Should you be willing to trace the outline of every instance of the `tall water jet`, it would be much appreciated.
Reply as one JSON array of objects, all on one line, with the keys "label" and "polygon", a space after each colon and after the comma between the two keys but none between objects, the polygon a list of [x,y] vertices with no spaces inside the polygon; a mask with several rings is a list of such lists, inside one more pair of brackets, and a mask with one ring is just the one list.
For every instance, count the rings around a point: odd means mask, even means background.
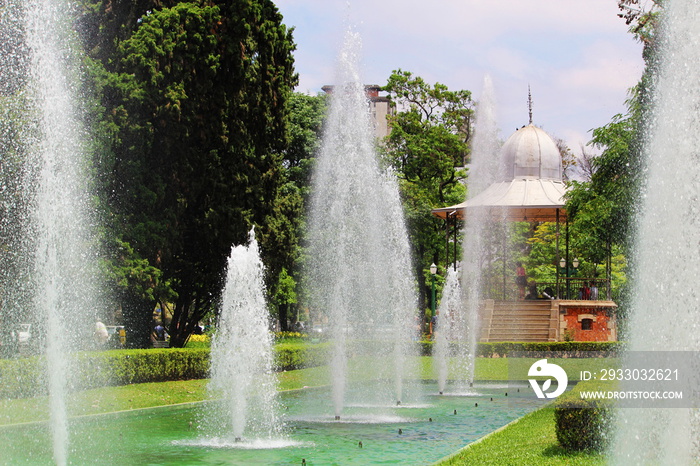
[{"label": "tall water jet", "polygon": [[[661,60],[654,94],[652,115],[645,140],[644,155],[648,166],[635,247],[636,268],[630,327],[629,351],[699,351],[700,347],[699,287],[700,261],[699,193],[700,175],[698,110],[700,106],[700,69],[697,64],[700,47],[700,5],[695,1],[676,0],[664,3],[661,42]],[[697,409],[687,408],[660,409],[659,408],[619,409],[619,428],[613,445],[615,461],[622,464],[694,464],[700,456],[700,418]],[[695,390],[700,384],[700,374],[688,374],[688,390]]]},{"label": "tall water jet", "polygon": [[[452,312],[450,317],[442,315],[437,327],[443,327],[451,340],[450,356],[455,359],[462,387],[460,390],[467,390],[473,380],[476,349],[480,330],[479,313],[482,300],[483,272],[490,264],[485,263],[485,249],[491,241],[493,233],[498,230],[493,223],[492,213],[484,209],[472,209],[465,215],[463,234],[463,255],[461,265],[461,313]],[[467,183],[467,200],[477,196],[493,183],[497,181],[502,173],[502,167],[498,142],[498,129],[495,116],[495,102],[493,86],[490,77],[485,76],[482,94],[477,107],[474,137],[471,147],[471,161]]]},{"label": "tall water jet", "polygon": [[410,265],[410,251],[395,177],[380,168],[375,150],[367,99],[359,71],[360,39],[358,34],[348,30],[338,61],[336,80],[314,176],[309,225],[309,285],[311,289],[311,308],[317,322],[327,322],[334,349],[331,366],[335,416],[340,416],[346,401],[346,386],[360,376],[383,380],[385,384],[362,395],[364,401],[385,404],[400,402],[407,395],[403,382],[411,372],[411,361],[417,305]]},{"label": "tall water jet", "polygon": [[206,426],[225,443],[259,440],[279,440],[283,434],[283,425],[278,415],[279,409],[276,386],[276,380],[273,370],[272,338],[269,329],[269,316],[265,296],[265,288],[263,279],[264,269],[253,230],[251,230],[248,245],[233,246],[228,262],[227,274],[217,332],[212,342],[211,353],[211,378],[208,388],[214,398],[220,398],[222,405],[217,404],[210,418],[212,425]]},{"label": "tall water jet", "polygon": [[79,106],[77,60],[74,45],[77,40],[71,28],[70,5],[60,0],[36,0],[22,5],[25,21],[26,41],[30,56],[28,100],[32,103],[37,126],[37,141],[29,149],[26,172],[26,189],[32,193],[30,226],[31,238],[27,239],[33,248],[33,282],[35,289],[35,336],[44,335],[49,395],[51,429],[54,440],[54,459],[60,465],[68,461],[69,445],[68,415],[65,402],[66,392],[75,385],[79,368],[70,366],[69,353],[91,342],[97,314],[95,275],[95,245],[91,230],[90,201],[87,152],[83,146],[83,133]]},{"label": "tall water jet", "polygon": [[[434,331],[435,335],[433,357],[436,373],[439,393],[444,395],[449,375],[449,367],[452,359],[459,356],[456,352],[457,346],[450,343],[460,339],[458,334],[464,326],[458,322],[464,317],[462,295],[458,271],[451,268],[448,270],[438,309],[437,327]],[[452,375],[456,378],[460,376],[456,374]]]}]

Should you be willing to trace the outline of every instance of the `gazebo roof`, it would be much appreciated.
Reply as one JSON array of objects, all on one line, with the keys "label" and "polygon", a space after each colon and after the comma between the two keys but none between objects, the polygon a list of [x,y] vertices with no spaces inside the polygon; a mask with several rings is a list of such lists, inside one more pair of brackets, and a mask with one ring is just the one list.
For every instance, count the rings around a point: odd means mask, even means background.
[{"label": "gazebo roof", "polygon": [[508,170],[507,180],[493,183],[481,193],[460,204],[432,210],[433,215],[443,218],[463,218],[467,211],[485,210],[492,217],[515,221],[557,221],[557,214],[561,218],[565,217],[564,199],[567,189],[561,177],[561,159],[558,148],[552,138],[542,129],[531,124],[518,130],[510,136],[502,148],[501,156]]},{"label": "gazebo roof", "polygon": [[494,183],[481,193],[473,198],[460,204],[432,210],[434,215],[444,219],[455,216],[460,219],[464,217],[466,210],[486,209],[488,215],[514,221],[556,221],[558,209],[561,219],[566,215],[564,209],[564,196],[566,192],[566,187],[562,181],[531,178],[522,178],[508,181]]}]

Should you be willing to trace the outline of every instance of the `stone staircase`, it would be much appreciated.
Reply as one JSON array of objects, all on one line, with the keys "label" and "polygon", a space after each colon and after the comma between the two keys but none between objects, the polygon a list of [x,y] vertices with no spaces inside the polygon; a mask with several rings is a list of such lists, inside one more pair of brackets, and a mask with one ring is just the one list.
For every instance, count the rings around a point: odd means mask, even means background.
[{"label": "stone staircase", "polygon": [[558,309],[555,305],[556,301],[549,300],[499,301],[487,300],[482,307],[482,322],[481,341],[486,342],[505,341],[528,342],[556,341],[557,331],[559,323]]}]

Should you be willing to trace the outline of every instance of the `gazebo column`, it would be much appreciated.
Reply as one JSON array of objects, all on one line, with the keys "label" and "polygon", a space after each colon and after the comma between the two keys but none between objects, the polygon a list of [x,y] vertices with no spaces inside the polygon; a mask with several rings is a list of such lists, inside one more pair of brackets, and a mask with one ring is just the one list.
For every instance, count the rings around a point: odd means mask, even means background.
[{"label": "gazebo column", "polygon": [[568,215],[565,222],[566,233],[565,234],[565,256],[566,266],[565,270],[566,290],[566,299],[571,299],[570,288],[570,275],[569,271],[571,262],[570,261],[570,233],[569,228]]},{"label": "gazebo column", "polygon": [[502,262],[502,279],[503,283],[502,294],[502,300],[506,301],[507,295],[506,289],[507,285],[507,275],[506,271],[507,265],[507,246],[508,230],[508,226],[506,222],[503,222],[503,231],[502,254],[503,259]]},{"label": "gazebo column", "polygon": [[449,269],[450,262],[449,257],[450,259],[449,238],[450,240],[450,217],[451,213],[447,213],[445,217],[445,255],[446,253],[445,262],[445,270]]},{"label": "gazebo column", "polygon": [[560,209],[556,208],[556,229],[555,238],[556,242],[555,251],[556,256],[554,261],[556,273],[556,295],[557,299],[561,299],[560,286],[560,274],[559,267],[558,263],[560,254],[559,240],[560,236]]}]

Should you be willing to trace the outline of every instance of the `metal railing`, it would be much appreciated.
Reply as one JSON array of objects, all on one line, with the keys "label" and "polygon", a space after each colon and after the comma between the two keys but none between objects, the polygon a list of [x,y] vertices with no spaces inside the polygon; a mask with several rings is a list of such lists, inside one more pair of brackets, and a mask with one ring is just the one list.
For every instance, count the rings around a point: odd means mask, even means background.
[{"label": "metal railing", "polygon": [[560,277],[559,286],[559,295],[560,299],[577,300],[606,300],[611,299],[609,295],[610,291],[609,280],[598,278],[572,277]]},{"label": "metal railing", "polygon": [[[529,299],[597,300],[611,300],[610,289],[610,281],[604,278],[560,277],[558,283],[554,281],[548,282],[539,282],[529,281],[525,289],[524,298]],[[500,287],[498,283],[483,290],[483,297],[487,299],[504,300],[519,300],[519,288],[514,279],[502,282]]]}]

